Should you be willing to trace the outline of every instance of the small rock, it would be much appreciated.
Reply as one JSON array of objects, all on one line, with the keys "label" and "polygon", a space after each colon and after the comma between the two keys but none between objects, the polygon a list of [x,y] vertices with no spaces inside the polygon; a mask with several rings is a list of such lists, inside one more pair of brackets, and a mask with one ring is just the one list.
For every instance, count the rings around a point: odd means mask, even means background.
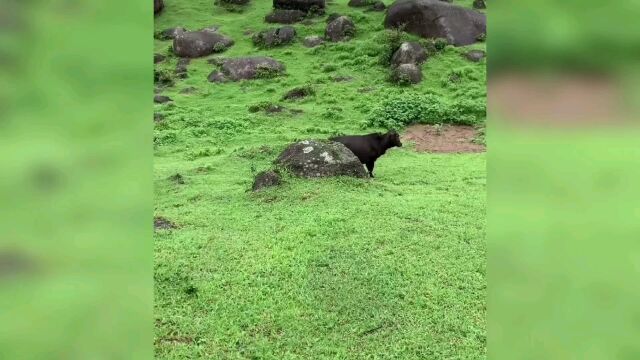
[{"label": "small rock", "polygon": [[277,186],[281,184],[281,178],[279,174],[274,171],[270,170],[271,171],[264,171],[257,174],[254,180],[252,187],[252,191],[259,191],[265,188],[270,187]]},{"label": "small rock", "polygon": [[422,79],[422,74],[421,69],[418,65],[414,64],[402,64],[392,70],[392,79],[395,83],[402,84],[415,84],[419,83]]},{"label": "small rock", "polygon": [[172,28],[169,28],[161,31],[155,34],[155,38],[159,39],[160,40],[173,40],[178,34],[183,33],[187,31],[184,27],[176,27]]},{"label": "small rock", "polygon": [[298,10],[306,13],[323,11],[325,7],[325,0],[273,0],[273,8],[278,9]]},{"label": "small rock", "polygon": [[154,102],[160,104],[168,102],[173,101],[172,99],[167,96],[163,95],[155,95],[154,98]]},{"label": "small rock", "polygon": [[303,87],[299,87],[289,90],[283,97],[284,100],[294,100],[299,99],[315,94],[315,91],[309,86],[301,86]]},{"label": "small rock", "polygon": [[184,79],[188,77],[188,70],[187,68],[191,60],[188,58],[182,58],[178,60],[175,71],[174,70],[175,75],[179,78]]},{"label": "small rock", "polygon": [[404,64],[420,64],[424,62],[427,57],[426,52],[420,44],[416,42],[404,42],[396,51],[393,56],[391,60],[391,64],[395,67]]},{"label": "small rock", "polygon": [[333,42],[345,41],[355,36],[356,30],[355,25],[351,19],[345,16],[340,16],[328,24],[325,31],[325,38]]},{"label": "small rock", "polygon": [[185,88],[180,91],[181,94],[191,94],[195,92],[197,92],[198,89],[195,87],[191,86],[186,88]]},{"label": "small rock", "polygon": [[484,0],[474,0],[472,6],[476,9],[486,9],[486,4]]},{"label": "small rock", "polygon": [[277,166],[281,166],[297,176],[310,178],[336,176],[352,176],[362,178],[367,177],[367,173],[362,164],[354,154],[347,148],[343,144],[329,141],[309,140],[305,140],[290,145],[282,152],[276,161]]},{"label": "small rock", "polygon": [[177,225],[169,220],[163,217],[159,216],[155,216],[154,219],[154,230],[164,230],[173,229],[177,228]]},{"label": "small rock", "polygon": [[480,50],[471,50],[464,55],[467,59],[473,62],[479,62],[486,57],[486,53],[484,51]]},{"label": "small rock", "polygon": [[292,24],[304,20],[306,16],[305,12],[298,10],[289,10],[277,9],[265,16],[265,21],[269,23]]},{"label": "small rock", "polygon": [[158,123],[159,122],[163,121],[165,117],[163,114],[159,113],[154,113],[154,122]]},{"label": "small rock", "polygon": [[291,43],[295,39],[296,33],[295,29],[290,26],[285,26],[280,28],[265,30],[255,34],[252,38],[254,45],[261,47],[269,48],[283,45]]},{"label": "small rock", "polygon": [[371,11],[379,11],[377,12],[385,11],[386,9],[386,5],[381,1],[377,1],[373,3],[373,5],[368,9]]},{"label": "small rock", "polygon": [[215,70],[213,72],[209,74],[208,79],[209,82],[222,83],[228,82],[228,80],[222,72]]},{"label": "small rock", "polygon": [[154,64],[159,63],[165,60],[166,58],[166,56],[161,54],[156,54],[158,53],[154,54]]},{"label": "small rock", "polygon": [[176,173],[167,179],[177,184],[185,184],[185,182],[184,178],[180,173]]},{"label": "small rock", "polygon": [[303,41],[303,45],[310,48],[318,46],[323,44],[324,40],[319,36],[315,35],[311,36],[307,36]]},{"label": "small rock", "polygon": [[234,44],[234,41],[230,38],[219,33],[206,30],[200,30],[202,31],[184,32],[176,35],[173,41],[173,50],[176,55],[180,57],[195,58],[209,55],[215,53],[222,52]]}]

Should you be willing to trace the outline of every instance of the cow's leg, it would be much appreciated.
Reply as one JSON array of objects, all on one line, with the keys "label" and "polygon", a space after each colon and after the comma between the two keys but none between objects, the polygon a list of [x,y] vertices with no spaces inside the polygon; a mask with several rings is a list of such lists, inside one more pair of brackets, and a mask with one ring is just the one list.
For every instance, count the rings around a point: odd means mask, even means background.
[{"label": "cow's leg", "polygon": [[373,172],[374,168],[374,162],[368,162],[367,161],[366,166],[369,172],[370,177],[373,178],[374,178]]}]

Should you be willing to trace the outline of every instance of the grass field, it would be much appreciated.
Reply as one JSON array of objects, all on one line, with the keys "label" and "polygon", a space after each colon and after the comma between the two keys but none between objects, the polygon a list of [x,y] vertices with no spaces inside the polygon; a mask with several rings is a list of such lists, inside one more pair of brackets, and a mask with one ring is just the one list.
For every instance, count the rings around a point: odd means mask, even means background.
[{"label": "grass field", "polygon": [[[366,122],[373,110],[387,98],[429,93],[452,103],[462,98],[484,105],[485,65],[470,63],[460,55],[464,50],[486,47],[481,43],[464,48],[449,47],[431,57],[423,66],[424,82],[414,87],[399,87],[386,82],[388,70],[379,63],[380,51],[384,51],[383,14],[346,7],[347,0],[330,3],[326,12],[350,15],[359,30],[354,40],[307,50],[299,40],[308,35],[323,35],[326,17],[314,19],[311,25],[295,24],[299,42],[275,49],[257,50],[244,32],[272,27],[261,19],[270,11],[271,1],[254,0],[244,13],[231,13],[212,5],[213,1],[165,0],[166,8],[155,20],[156,31],[179,25],[192,30],[219,24],[221,33],[233,37],[237,44],[219,56],[268,55],[284,63],[288,69],[285,77],[224,84],[208,83],[206,77],[214,68],[204,59],[194,59],[189,66],[189,77],[162,91],[175,102],[154,107],[165,119],[155,123],[155,214],[176,223],[177,228],[155,232],[155,357],[163,359],[207,358],[212,359],[480,359],[486,357],[486,282],[485,209],[486,175],[484,154],[440,154],[416,153],[410,143],[391,151],[376,163],[376,180],[343,178],[304,180],[287,177],[283,186],[256,193],[249,192],[254,173],[267,169],[287,143],[308,138],[326,138],[336,133],[366,133],[382,130]],[[266,101],[301,111],[271,115],[249,112],[249,106]],[[307,84],[314,88],[315,95],[297,102],[280,100],[287,90]],[[155,52],[166,54],[171,42],[155,40]],[[172,57],[155,67],[172,72],[177,60]],[[464,75],[454,87],[447,80],[452,72]],[[337,82],[333,78],[343,76],[353,80]],[[189,87],[196,88],[189,94],[180,92]],[[174,180],[179,173],[184,183]],[[459,1],[468,7],[472,1]]]}]

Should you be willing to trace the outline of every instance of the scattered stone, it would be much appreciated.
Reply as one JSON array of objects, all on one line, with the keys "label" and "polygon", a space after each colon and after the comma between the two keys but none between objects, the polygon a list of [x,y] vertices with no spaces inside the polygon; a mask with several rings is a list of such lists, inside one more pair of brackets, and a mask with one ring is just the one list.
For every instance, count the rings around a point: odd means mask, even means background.
[{"label": "scattered stone", "polygon": [[209,59],[208,58],[207,63],[208,63],[212,65],[219,66],[221,66],[225,59],[221,57],[214,57]]},{"label": "scattered stone", "polygon": [[325,38],[333,42],[345,41],[355,36],[356,30],[355,25],[351,19],[345,16],[340,16],[334,20],[329,23],[326,28],[325,34]]},{"label": "scattered stone", "polygon": [[166,103],[172,101],[173,101],[170,97],[163,95],[155,95],[154,98],[154,103],[160,103],[158,104]]},{"label": "scattered stone", "polygon": [[290,90],[284,95],[283,100],[295,100],[303,98],[315,94],[315,90],[310,86],[306,85],[308,86],[303,86],[295,88]]},{"label": "scattered stone", "polygon": [[265,21],[269,23],[292,24],[304,20],[306,16],[305,12],[298,10],[291,10],[275,9],[273,12],[265,16]]},{"label": "scattered stone", "polygon": [[155,216],[154,219],[154,230],[166,230],[173,229],[177,228],[177,225],[169,220],[163,217],[159,216]]},{"label": "scattered stone", "polygon": [[277,186],[281,184],[281,178],[279,174],[274,171],[270,170],[268,171],[264,171],[257,174],[254,180],[254,182],[252,187],[252,191],[259,191],[265,188],[270,187]]},{"label": "scattered stone", "polygon": [[324,40],[319,36],[315,35],[311,36],[307,36],[303,41],[303,45],[310,48],[318,46],[323,44]]},{"label": "scattered stone", "polygon": [[479,62],[486,57],[486,55],[485,51],[479,50],[472,50],[463,55],[467,58],[467,59],[473,62]]},{"label": "scattered stone", "polygon": [[391,62],[392,67],[396,67],[402,64],[421,64],[427,59],[427,55],[425,50],[419,43],[415,42],[404,42],[396,51],[392,57]]},{"label": "scattered stone", "polygon": [[285,26],[280,28],[264,30],[254,35],[252,38],[254,45],[267,48],[275,47],[291,43],[295,39],[296,33],[295,29],[290,26]]},{"label": "scattered stone", "polygon": [[154,113],[154,122],[158,123],[163,121],[165,117],[164,114],[158,113]]},{"label": "scattered stone", "polygon": [[177,184],[185,184],[185,182],[184,178],[180,173],[176,173],[167,179]]},{"label": "scattered stone", "polygon": [[486,9],[486,5],[485,0],[474,0],[472,6],[476,9]]},{"label": "scattered stone", "polygon": [[364,7],[368,6],[372,4],[372,1],[370,0],[351,0],[348,2],[348,6],[353,7]]},{"label": "scattered stone", "polygon": [[164,7],[164,5],[163,0],[154,0],[154,15],[156,15],[160,13]]},{"label": "scattered stone", "polygon": [[402,64],[392,69],[392,81],[399,84],[404,85],[411,84],[415,84],[419,83],[422,79],[422,75],[421,68],[415,64],[411,63],[409,64]]},{"label": "scattered stone", "polygon": [[161,54],[156,54],[158,53],[154,54],[154,64],[159,63],[165,60],[166,58],[166,56]]},{"label": "scattered stone", "polygon": [[386,9],[386,5],[381,1],[377,1],[373,3],[373,5],[367,10],[372,11],[379,11],[377,12],[385,11]]},{"label": "scattered stone", "polygon": [[209,74],[208,79],[209,82],[222,83],[228,82],[229,81],[222,72],[218,71],[219,70],[214,70],[213,72]]},{"label": "scattered stone", "polygon": [[254,32],[254,31],[250,29],[247,29],[243,31],[243,35],[248,36],[253,34]]},{"label": "scattered stone", "polygon": [[297,10],[302,11],[305,13],[317,13],[325,10],[325,0],[273,0],[273,5],[274,9]]},{"label": "scattered stone", "polygon": [[224,60],[222,66],[222,72],[225,78],[234,81],[247,79],[268,78],[277,76],[283,74],[285,70],[285,66],[273,58],[260,56],[254,57],[246,57],[227,59]]},{"label": "scattered stone", "polygon": [[188,77],[188,70],[187,68],[191,60],[190,58],[183,58],[179,59],[176,66],[175,73],[176,77],[183,79],[184,79]]},{"label": "scattered stone", "polygon": [[481,12],[445,2],[436,0],[398,0],[388,8],[384,23],[385,28],[403,28],[406,32],[426,38],[444,38],[451,44],[458,46],[468,45],[476,42],[480,35],[486,33],[486,16]]},{"label": "scattered stone", "polygon": [[176,27],[172,28],[169,28],[161,31],[155,34],[155,38],[159,40],[173,40],[178,34],[188,31],[183,27]]},{"label": "scattered stone", "polygon": [[250,105],[248,108],[249,112],[254,113],[261,111],[263,111],[268,114],[272,114],[279,113],[283,112],[285,109],[283,106],[275,104],[268,102],[261,102],[261,103]]},{"label": "scattered stone", "polygon": [[173,41],[173,50],[176,55],[180,57],[196,58],[209,55],[214,53],[218,53],[224,51],[235,43],[232,39],[217,32],[213,32],[208,30],[200,30],[202,31],[185,32],[177,34]]},{"label": "scattered stone", "polygon": [[275,162],[279,166],[281,166],[297,176],[309,178],[336,176],[351,176],[365,179],[368,175],[359,159],[347,148],[343,144],[329,141],[309,140],[305,140],[300,142],[292,144],[283,151]]},{"label": "scattered stone", "polygon": [[195,87],[192,86],[185,88],[180,91],[181,94],[191,94],[196,92],[199,90]]},{"label": "scattered stone", "polygon": [[350,76],[336,76],[330,79],[335,82],[349,82],[353,80],[354,80],[354,78]]}]

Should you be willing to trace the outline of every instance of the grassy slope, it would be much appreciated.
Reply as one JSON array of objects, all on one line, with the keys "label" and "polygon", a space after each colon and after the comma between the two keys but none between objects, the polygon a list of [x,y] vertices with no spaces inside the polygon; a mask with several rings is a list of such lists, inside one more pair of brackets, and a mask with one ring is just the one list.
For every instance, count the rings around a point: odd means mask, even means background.
[{"label": "grassy slope", "polygon": [[[283,187],[254,194],[248,192],[254,171],[268,168],[280,149],[297,138],[324,138],[333,133],[362,133],[361,122],[369,109],[391,91],[435,91],[447,97],[450,90],[442,87],[441,78],[449,69],[469,65],[453,47],[429,60],[423,67],[425,82],[407,90],[400,90],[384,82],[386,70],[376,64],[376,57],[364,54],[382,28],[383,13],[368,13],[346,7],[346,0],[329,5],[328,11],[349,14],[355,21],[360,33],[351,42],[310,50],[298,43],[278,49],[256,51],[243,31],[269,27],[261,21],[270,8],[270,1],[255,1],[244,14],[228,13],[211,5],[213,1],[167,0],[165,12],[156,19],[156,30],[181,25],[193,30],[214,24],[237,41],[223,56],[266,54],[286,63],[288,76],[277,79],[225,84],[207,83],[206,77],[213,67],[201,58],[189,65],[189,77],[164,93],[175,99],[175,105],[154,105],[168,118],[156,127],[155,171],[156,213],[179,223],[180,229],[155,233],[156,323],[156,353],[158,358],[392,358],[475,359],[485,357],[485,158],[484,154],[444,155],[417,154],[408,147],[393,150],[377,162],[376,180],[334,179],[307,181],[288,179]],[[278,102],[285,90],[311,82],[318,95],[298,103],[284,102],[286,107],[304,110],[302,114],[269,116],[247,112],[248,105],[263,101]],[[318,18],[313,26],[295,25],[299,38],[323,32],[325,21]],[[179,185],[166,178],[178,172],[184,176],[187,184]],[[165,53],[171,42],[155,41],[156,52]],[[329,76],[354,76],[353,82],[332,82]],[[191,95],[178,93],[190,85],[199,89]],[[325,64],[334,64],[338,70],[326,73],[322,69]],[[176,59],[158,66],[173,69]],[[367,86],[373,90],[367,94],[356,91]],[[484,77],[484,64],[474,69]]]}]

